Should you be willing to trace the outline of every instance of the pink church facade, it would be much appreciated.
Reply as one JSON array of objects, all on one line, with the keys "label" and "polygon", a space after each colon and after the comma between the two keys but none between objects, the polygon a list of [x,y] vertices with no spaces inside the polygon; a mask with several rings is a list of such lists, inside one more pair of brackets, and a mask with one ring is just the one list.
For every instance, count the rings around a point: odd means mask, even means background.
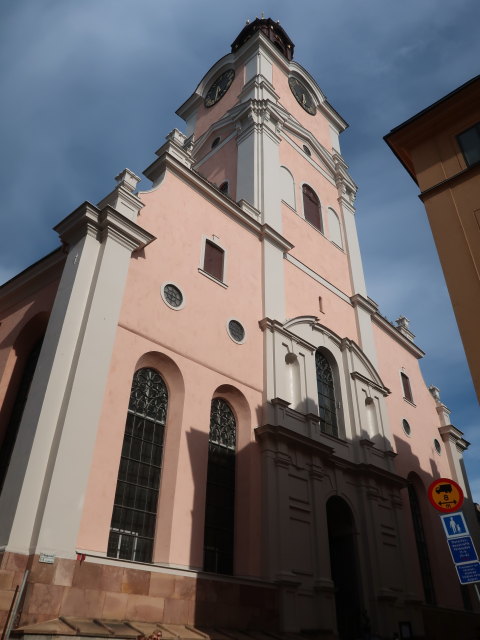
[{"label": "pink church facade", "polygon": [[[138,177],[127,169],[117,177],[117,187],[96,206],[86,202],[56,226],[63,247],[4,285],[1,290],[0,431],[3,468],[0,493],[0,622],[6,623],[12,603],[18,606],[15,634],[137,637],[160,629],[164,637],[223,638],[220,628],[234,633],[302,633],[349,640],[370,629],[380,637],[427,637],[433,620],[472,627],[477,606],[473,586],[460,587],[437,514],[428,503],[425,490],[434,478],[453,478],[467,495],[465,514],[473,532],[476,527],[462,458],[468,444],[451,422],[435,388],[427,389],[418,364],[423,355],[403,318],[396,327],[385,320],[367,295],[355,222],[355,186],[340,151],[339,136],[347,126],[307,71],[293,60],[293,44],[278,23],[261,19],[244,28],[228,53],[213,66],[178,113],[186,121],[186,132],[172,131],[145,172],[152,188],[137,193]],[[21,599],[14,594],[26,574]]]}]

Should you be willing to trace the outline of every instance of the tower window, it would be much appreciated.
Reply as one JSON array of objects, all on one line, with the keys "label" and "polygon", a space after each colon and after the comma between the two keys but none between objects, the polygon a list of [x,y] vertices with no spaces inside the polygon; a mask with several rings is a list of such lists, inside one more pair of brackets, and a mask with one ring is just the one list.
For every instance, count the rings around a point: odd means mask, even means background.
[{"label": "tower window", "polygon": [[209,240],[206,240],[205,246],[203,270],[219,281],[223,281],[224,261],[224,250]]},{"label": "tower window", "polygon": [[211,407],[209,441],[205,517],[204,548],[204,570],[224,574],[233,574],[234,528],[236,424],[234,415],[229,405],[221,398],[214,398]]},{"label": "tower window", "polygon": [[315,357],[319,410],[321,431],[338,438],[338,427],[336,409],[333,374],[332,369],[326,358],[321,352],[317,350]]},{"label": "tower window", "polygon": [[166,386],[161,376],[155,369],[143,368],[136,372],[133,379],[125,429],[107,552],[107,556],[143,562],[152,562],[153,546],[162,462],[164,434],[168,401],[168,394]]},{"label": "tower window", "polygon": [[307,185],[303,185],[302,190],[303,194],[304,216],[306,220],[323,233],[323,226],[320,201],[316,193]]},{"label": "tower window", "polygon": [[403,390],[403,394],[405,399],[410,402],[413,403],[413,397],[412,393],[409,379],[407,375],[402,372],[401,373],[401,378]]}]

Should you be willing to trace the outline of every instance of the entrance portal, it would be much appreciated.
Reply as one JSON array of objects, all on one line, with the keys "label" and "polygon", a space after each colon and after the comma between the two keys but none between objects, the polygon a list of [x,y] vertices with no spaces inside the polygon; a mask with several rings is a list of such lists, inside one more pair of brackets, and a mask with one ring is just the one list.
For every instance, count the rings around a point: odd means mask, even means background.
[{"label": "entrance portal", "polygon": [[362,619],[362,609],[361,592],[358,577],[358,566],[355,542],[355,529],[353,515],[347,503],[341,498],[334,496],[327,501],[327,516],[332,580],[335,586],[335,600],[338,631],[341,640],[353,640],[361,636],[362,632],[366,631],[366,621]]}]

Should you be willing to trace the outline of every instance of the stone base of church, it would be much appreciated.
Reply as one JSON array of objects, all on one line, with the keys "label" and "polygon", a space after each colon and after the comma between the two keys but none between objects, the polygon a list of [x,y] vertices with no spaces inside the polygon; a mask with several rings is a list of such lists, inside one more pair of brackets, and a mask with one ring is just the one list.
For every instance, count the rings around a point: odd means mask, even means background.
[{"label": "stone base of church", "polygon": [[102,563],[100,558],[80,560],[55,558],[52,564],[39,562],[39,555],[29,556],[6,552],[0,558],[0,631],[4,627],[14,598],[16,586],[21,584],[25,571],[30,571],[14,627],[22,627],[60,618],[137,621],[198,626],[278,630],[278,600],[275,586],[240,578],[201,575],[193,576],[147,564],[144,568],[130,568],[123,562]]}]

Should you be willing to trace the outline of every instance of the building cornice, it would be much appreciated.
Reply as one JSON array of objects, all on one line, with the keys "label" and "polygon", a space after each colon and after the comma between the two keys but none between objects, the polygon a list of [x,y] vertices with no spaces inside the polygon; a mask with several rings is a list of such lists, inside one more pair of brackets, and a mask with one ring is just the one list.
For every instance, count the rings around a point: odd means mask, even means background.
[{"label": "building cornice", "polygon": [[242,199],[238,204],[222,193],[204,177],[188,167],[168,152],[164,152],[161,156],[144,171],[144,175],[153,182],[157,181],[164,172],[169,171],[183,179],[200,193],[205,196],[214,204],[261,239],[267,239],[273,244],[284,252],[290,251],[293,247],[291,243],[269,225],[261,223],[261,213],[253,206]]},{"label": "building cornice", "polygon": [[390,322],[378,313],[375,313],[371,315],[372,322],[381,328],[389,335],[393,338],[415,357],[419,360],[425,356],[425,352],[412,342],[401,334],[398,329],[390,324]]},{"label": "building cornice", "polygon": [[439,428],[439,432],[444,442],[448,442],[449,441],[453,443],[459,451],[463,452],[470,446],[470,442],[466,441],[463,437],[463,432],[458,429],[450,424],[440,427]]}]

